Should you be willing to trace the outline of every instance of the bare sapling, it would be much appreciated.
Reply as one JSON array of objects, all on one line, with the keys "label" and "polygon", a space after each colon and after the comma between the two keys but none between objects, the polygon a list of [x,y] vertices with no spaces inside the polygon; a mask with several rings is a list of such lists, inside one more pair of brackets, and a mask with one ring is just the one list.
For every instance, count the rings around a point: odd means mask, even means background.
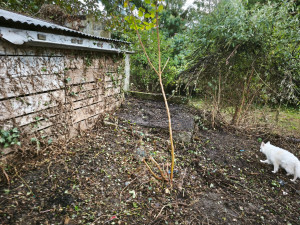
[{"label": "bare sapling", "polygon": [[[169,180],[166,176],[156,161],[153,158],[149,159],[153,162],[160,172],[160,176],[156,175],[144,159],[144,162],[151,173],[156,179],[162,180],[169,181],[172,186],[173,175],[175,160],[175,152],[173,140],[172,128],[171,117],[169,108],[162,80],[162,74],[168,62],[168,59],[163,68],[162,66],[161,59],[160,39],[159,30],[159,18],[158,13],[163,9],[162,5],[158,6],[158,1],[156,1],[150,6],[154,6],[155,10],[148,12],[149,17],[153,18],[153,23],[148,23],[147,21],[147,26],[141,28],[137,23],[141,21],[134,16],[133,11],[135,7],[130,7],[129,5],[129,1],[125,1],[125,7],[129,7],[130,10],[131,16],[127,17],[127,21],[131,24],[133,29],[136,31],[138,38],[140,44],[146,57],[149,64],[158,76],[162,94],[164,101],[168,119],[169,134],[170,138],[171,152],[171,167]],[[148,55],[144,45],[142,41],[139,29],[150,29],[155,27],[157,35],[158,59],[158,68],[155,67],[152,62]]]}]

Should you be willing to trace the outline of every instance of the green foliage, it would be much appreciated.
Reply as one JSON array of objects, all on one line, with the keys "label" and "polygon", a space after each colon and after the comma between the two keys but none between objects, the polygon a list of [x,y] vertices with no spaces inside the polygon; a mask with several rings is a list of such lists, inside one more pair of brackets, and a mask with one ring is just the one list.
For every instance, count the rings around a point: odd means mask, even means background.
[{"label": "green foliage", "polygon": [[[179,73],[185,69],[187,64],[187,63],[184,57],[190,53],[190,51],[186,45],[189,36],[182,34],[178,34],[171,38],[166,37],[163,32],[160,32],[160,38],[161,36],[160,44],[162,63],[163,66],[168,60],[168,63],[162,75],[164,86],[172,88],[176,85],[176,81]],[[131,80],[137,89],[142,90],[153,92],[160,92],[159,81],[157,75],[150,67],[140,45],[139,44],[137,39],[133,39],[132,43],[135,54],[131,55]],[[156,33],[151,31],[140,31],[142,41],[143,41],[148,54],[151,59],[157,59],[157,46]],[[157,60],[153,60],[153,64],[157,69],[158,65]]]},{"label": "green foliage", "polygon": [[289,102],[295,104],[299,104],[299,86],[300,78],[299,74],[300,68],[299,58],[300,50],[299,42],[300,38],[299,27],[299,9],[292,2],[269,3],[262,5],[258,4],[249,9],[246,6],[244,1],[238,0],[231,1],[222,1],[212,13],[201,17],[194,33],[195,41],[193,44],[195,49],[189,60],[190,65],[182,79],[183,83],[197,91],[214,95],[220,90],[225,104],[236,106],[242,104],[251,103],[252,100],[277,103],[282,102]]},{"label": "green foliage", "polygon": [[[101,13],[98,7],[97,8],[98,0],[82,0],[84,1],[76,0],[67,1],[55,0],[1,0],[0,3],[0,8],[8,9],[13,11],[20,12],[34,16],[37,16],[42,6],[46,4],[55,5],[62,9],[66,14],[73,15],[85,14],[98,16],[102,14]],[[52,17],[56,16],[53,11]]]},{"label": "green foliage", "polygon": [[[158,49],[157,32],[152,29],[157,27],[157,17],[160,21],[164,21],[163,28],[159,33],[160,39],[161,62],[162,68],[165,64],[166,66],[162,74],[163,82],[165,86],[175,86],[175,81],[179,73],[185,68],[186,62],[184,58],[189,52],[189,51],[186,45],[188,36],[184,34],[176,34],[173,32],[168,32],[168,29],[166,25],[167,15],[179,15],[174,9],[182,7],[183,3],[182,1],[166,1],[165,8],[160,1],[156,7],[155,2],[148,0],[141,4],[144,7],[136,7],[134,3],[126,1],[123,5],[133,12],[124,18],[127,22],[130,29],[135,30],[139,30],[139,34],[141,39],[144,44],[147,53],[155,68],[159,68],[158,55]],[[159,84],[159,80],[155,71],[153,71],[148,63],[147,56],[143,54],[143,50],[139,43],[138,37],[136,37],[135,33],[127,32],[127,37],[132,43],[135,54],[131,56],[131,79],[135,86],[140,90],[145,90],[155,92],[160,90]],[[179,26],[176,31],[181,29]],[[168,36],[174,36],[171,38]]]},{"label": "green foliage", "polygon": [[189,10],[183,10],[183,7],[186,1],[184,0],[166,0],[165,2],[165,6],[164,10],[161,11],[160,16],[161,29],[165,34],[168,37],[172,37],[176,34],[181,33],[185,30],[185,26],[187,22],[186,19],[188,11]]},{"label": "green foliage", "polygon": [[20,136],[19,132],[17,128],[12,128],[14,129],[6,130],[0,130],[0,146],[6,148],[10,146],[15,145],[15,144],[20,146],[21,144],[19,140],[19,136]]},{"label": "green foliage", "polygon": [[[163,8],[162,4],[158,5],[154,4],[156,3],[155,1],[151,2],[151,0],[146,0],[145,3],[146,3],[146,7],[142,7],[136,8],[135,4],[130,4],[129,0],[124,2],[124,7],[128,7],[131,13],[123,19],[128,22],[129,26],[130,29],[135,30],[149,30],[156,27],[157,23],[156,13],[158,12],[158,13],[162,12]],[[137,10],[137,15],[134,15],[132,11]]]}]

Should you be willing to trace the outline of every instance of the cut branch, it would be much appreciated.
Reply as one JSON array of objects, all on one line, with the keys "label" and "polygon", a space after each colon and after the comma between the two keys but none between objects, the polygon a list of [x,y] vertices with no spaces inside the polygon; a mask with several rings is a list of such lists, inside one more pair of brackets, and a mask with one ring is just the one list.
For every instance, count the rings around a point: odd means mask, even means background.
[{"label": "cut branch", "polygon": [[156,165],[159,170],[162,177],[166,180],[168,180],[167,176],[166,178],[165,176],[163,172],[163,171],[159,165],[153,158],[153,157],[150,156],[150,160]]},{"label": "cut branch", "polygon": [[152,175],[157,179],[159,180],[163,180],[163,178],[156,175],[152,170],[145,160],[144,158],[143,161],[149,170]]}]

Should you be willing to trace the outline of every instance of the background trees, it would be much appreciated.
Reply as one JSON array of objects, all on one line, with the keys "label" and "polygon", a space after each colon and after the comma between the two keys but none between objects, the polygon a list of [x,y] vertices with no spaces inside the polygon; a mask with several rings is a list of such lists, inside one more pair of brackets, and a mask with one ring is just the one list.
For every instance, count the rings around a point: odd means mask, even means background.
[{"label": "background trees", "polygon": [[257,4],[249,8],[241,0],[221,1],[213,12],[200,18],[199,22],[191,34],[196,37],[193,42],[194,50],[188,59],[190,67],[182,74],[183,84],[199,93],[206,94],[217,99],[219,106],[231,106],[235,108],[232,123],[237,124],[243,110],[252,104],[266,102],[274,104],[279,104],[283,102],[298,105],[300,96],[299,91],[300,72],[299,55],[300,50],[299,41],[300,36],[299,29],[299,16],[296,6],[293,2],[267,3],[263,5]]},{"label": "background trees", "polygon": [[[66,14],[72,15],[85,14],[93,14],[97,16],[99,16],[101,11],[100,10],[98,6],[98,0],[73,0],[69,1],[57,0],[2,0],[0,3],[0,7],[18,12],[21,12],[26,14],[35,16],[39,16],[39,12],[41,9],[43,5],[48,4],[58,6],[61,10],[63,12]],[[54,14],[53,14],[53,16],[58,16]]]},{"label": "background trees", "polygon": [[[234,109],[232,123],[237,124],[242,113],[252,105],[266,103],[276,106],[288,104],[299,108],[300,87],[300,60],[299,1],[265,1],[251,0],[247,1],[237,0],[226,1],[214,0],[207,1],[201,0],[195,0],[193,5],[184,8],[185,0],[167,0],[163,2],[164,8],[159,14],[161,23],[160,27],[162,63],[169,61],[163,75],[163,80],[168,92],[176,91],[180,94],[190,94],[207,98],[213,100],[217,105],[218,110],[224,107],[230,107]],[[133,50],[137,53],[132,56],[131,70],[131,80],[134,89],[153,92],[159,91],[159,84],[157,76],[149,67],[134,33],[124,19],[129,14],[124,7],[124,1],[114,0],[76,0],[68,1],[52,0],[36,0],[32,1],[22,0],[5,0],[0,2],[0,7],[28,13],[35,16],[39,16],[43,4],[53,4],[60,8],[63,15],[91,14],[100,19],[104,19],[108,22],[106,28],[112,32],[112,37],[132,42]],[[153,29],[145,29],[140,31],[141,36],[149,55],[152,59],[157,57],[155,35]],[[133,0],[137,10],[141,7],[148,11],[146,3],[141,0]],[[105,8],[101,11],[98,5],[99,1]],[[52,15],[59,16],[59,10]]]}]

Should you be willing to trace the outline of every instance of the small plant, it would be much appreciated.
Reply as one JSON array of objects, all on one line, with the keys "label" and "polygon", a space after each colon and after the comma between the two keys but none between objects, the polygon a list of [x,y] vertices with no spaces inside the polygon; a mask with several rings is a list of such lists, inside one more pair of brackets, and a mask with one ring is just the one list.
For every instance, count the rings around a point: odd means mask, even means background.
[{"label": "small plant", "polygon": [[37,147],[37,155],[40,150],[40,141],[36,138],[35,137],[30,139],[32,143],[35,143]]},{"label": "small plant", "polygon": [[92,58],[93,60],[92,56],[88,56],[84,58],[84,63],[86,67],[90,67],[92,64]]},{"label": "small plant", "polygon": [[280,186],[279,182],[278,182],[274,180],[272,180],[271,184],[273,185],[271,186],[279,187],[280,187]]},{"label": "small plant", "polygon": [[75,205],[74,208],[76,212],[79,212],[80,210],[79,206]]},{"label": "small plant", "polygon": [[49,145],[53,142],[53,139],[51,138],[49,138],[47,142]]},{"label": "small plant", "polygon": [[35,121],[34,127],[37,128],[40,126],[40,121],[42,118],[37,116],[37,117],[34,118],[36,122]]},{"label": "small plant", "polygon": [[12,128],[14,129],[6,130],[2,130],[1,128],[0,135],[0,145],[5,148],[16,144],[20,146],[21,144],[19,140],[19,136],[20,136],[19,132],[17,128]]},{"label": "small plant", "polygon": [[69,77],[65,79],[65,82],[68,83],[71,81],[71,78]]},{"label": "small plant", "polygon": [[110,73],[110,77],[113,85],[115,87],[117,87],[118,83],[118,82],[114,77],[112,73]]},{"label": "small plant", "polygon": [[70,92],[70,96],[78,96],[77,93],[73,92]]}]

